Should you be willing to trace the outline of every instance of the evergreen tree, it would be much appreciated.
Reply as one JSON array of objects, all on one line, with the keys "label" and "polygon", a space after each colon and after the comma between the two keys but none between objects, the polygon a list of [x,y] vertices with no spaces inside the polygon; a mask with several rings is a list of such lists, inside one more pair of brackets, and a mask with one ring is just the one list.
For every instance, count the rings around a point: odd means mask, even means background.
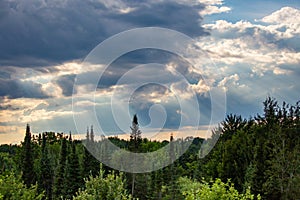
[{"label": "evergreen tree", "polygon": [[35,179],[34,166],[32,146],[31,137],[30,127],[29,124],[27,124],[26,129],[26,133],[23,145],[22,146],[22,179],[23,179],[26,186],[29,187],[30,187],[31,184],[35,183]]},{"label": "evergreen tree", "polygon": [[170,189],[171,199],[176,199],[176,194],[175,189],[176,191],[176,186],[177,184],[175,183],[176,175],[176,167],[174,162],[175,160],[175,156],[174,141],[173,134],[171,134],[170,139],[170,149],[169,153],[170,163],[171,163],[169,167],[170,184]]},{"label": "evergreen tree", "polygon": [[[132,124],[131,128],[130,126],[132,133],[131,131],[129,146],[129,150],[136,153],[139,152],[140,149],[139,148],[142,141],[141,132],[139,129],[138,119],[136,113],[133,118]],[[132,179],[131,186],[131,194],[134,198],[135,183],[136,175],[134,172],[131,176],[131,181]]]},{"label": "evergreen tree", "polygon": [[91,125],[90,139],[90,140],[93,144],[94,140],[94,134],[93,125]]},{"label": "evergreen tree", "polygon": [[87,144],[90,140],[89,127],[87,127],[86,138],[86,139]]},{"label": "evergreen tree", "polygon": [[163,171],[164,170],[160,169],[153,172],[151,172],[151,178],[150,187],[149,196],[148,194],[149,199],[158,200],[162,199],[162,188],[164,179],[163,176]]},{"label": "evergreen tree", "polygon": [[67,155],[67,142],[65,138],[62,138],[61,141],[61,145],[60,152],[59,161],[57,169],[57,173],[55,177],[54,191],[54,195],[56,198],[60,198],[62,196],[65,189],[65,176],[64,178],[66,165]]},{"label": "evergreen tree", "polygon": [[96,158],[88,151],[92,149],[95,147],[94,139],[94,135],[93,128],[91,125],[91,134],[89,134],[89,129],[87,128],[86,138],[83,157],[83,163],[82,161],[83,167],[82,166],[83,172],[83,174],[82,172],[83,177],[87,177],[91,175],[94,176],[98,174],[100,169],[100,164]]},{"label": "evergreen tree", "polygon": [[223,133],[221,136],[221,140],[225,141],[226,140],[231,139],[233,135],[237,133],[237,131],[242,129],[247,124],[247,120],[242,118],[240,115],[236,115],[230,114],[231,115],[227,115],[225,120],[221,123],[222,127],[222,131]]},{"label": "evergreen tree", "polygon": [[53,178],[53,174],[52,167],[50,162],[48,150],[47,145],[46,136],[44,132],[42,135],[42,150],[40,162],[39,175],[38,183],[39,191],[45,191],[45,196],[46,194],[47,199],[52,199],[52,192]]},{"label": "evergreen tree", "polygon": [[136,113],[133,118],[131,129],[130,141],[129,150],[133,152],[139,152],[140,149],[139,148],[142,141],[141,132],[139,129],[138,119]]},{"label": "evergreen tree", "polygon": [[68,157],[67,158],[67,165],[65,173],[65,183],[64,194],[67,199],[70,199],[77,192],[79,188],[83,186],[83,178],[81,177],[79,161],[78,156],[76,152],[76,149],[75,142],[70,141],[71,149],[71,151]]}]

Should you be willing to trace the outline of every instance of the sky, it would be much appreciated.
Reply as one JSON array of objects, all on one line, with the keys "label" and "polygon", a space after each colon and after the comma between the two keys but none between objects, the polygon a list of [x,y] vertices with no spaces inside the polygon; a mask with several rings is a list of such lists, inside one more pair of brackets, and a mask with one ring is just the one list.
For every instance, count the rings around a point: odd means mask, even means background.
[{"label": "sky", "polygon": [[[2,0],[0,4],[0,143],[19,143],[24,137],[26,123],[30,124],[32,133],[51,131],[78,134],[84,134],[88,126],[93,125],[97,135],[119,135],[130,132],[131,121],[133,114],[137,114],[142,132],[151,138],[159,138],[168,137],[171,131],[179,137],[195,135],[203,136],[212,126],[217,125],[226,114],[235,113],[247,118],[262,112],[262,103],[267,96],[275,97],[279,102],[285,101],[293,105],[300,100],[300,20],[300,2],[296,0],[257,0],[249,1],[227,0],[159,0],[155,1],[135,0],[55,0],[51,1],[39,0]],[[115,59],[106,67],[103,62],[92,63],[89,59],[98,52],[99,45],[111,38],[116,39],[124,33],[131,34],[130,30],[159,30],[145,27],[156,27],[171,30],[166,35],[156,32],[152,35],[143,34],[109,46],[102,55],[108,56],[128,45],[134,44],[139,38],[151,44],[156,36],[163,38],[160,45],[166,44],[173,34],[183,34],[193,40],[193,47],[185,49],[186,57],[167,50],[148,48],[138,49],[126,52]],[[218,117],[214,118],[213,112],[217,112]],[[202,49],[199,55],[195,49]],[[92,80],[97,80],[96,84],[92,85]]]}]

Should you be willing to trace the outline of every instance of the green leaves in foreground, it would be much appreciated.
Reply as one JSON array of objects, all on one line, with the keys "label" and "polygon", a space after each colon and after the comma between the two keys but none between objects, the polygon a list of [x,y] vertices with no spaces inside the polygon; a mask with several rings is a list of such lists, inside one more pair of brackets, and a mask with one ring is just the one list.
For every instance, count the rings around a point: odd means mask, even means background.
[{"label": "green leaves in foreground", "polygon": [[[255,199],[254,195],[250,193],[250,189],[247,189],[245,193],[241,194],[234,188],[233,184],[228,181],[227,183],[223,183],[220,179],[216,179],[215,181],[209,183],[205,181],[200,182],[191,180],[191,179],[184,177],[180,177],[178,181],[179,186],[182,194],[185,198],[187,200],[198,200],[202,199],[209,200],[243,200],[251,200]],[[260,195],[258,195],[256,199],[260,200]]]},{"label": "green leaves in foreground", "polygon": [[38,200],[43,199],[44,195],[45,194],[39,194],[37,191],[37,187],[36,185],[30,186],[28,189],[23,182],[22,182],[20,177],[16,176],[12,173],[4,175],[0,175],[0,200],[4,199],[15,200],[31,200],[33,199]]},{"label": "green leaves in foreground", "polygon": [[125,179],[123,178],[123,174],[118,175],[113,172],[105,177],[104,176],[104,171],[101,166],[99,175],[95,177],[90,176],[89,179],[86,180],[85,185],[85,190],[79,190],[76,197],[72,198],[75,200],[104,200],[102,199],[111,200],[128,200],[132,199],[130,195],[127,192],[125,188]]}]

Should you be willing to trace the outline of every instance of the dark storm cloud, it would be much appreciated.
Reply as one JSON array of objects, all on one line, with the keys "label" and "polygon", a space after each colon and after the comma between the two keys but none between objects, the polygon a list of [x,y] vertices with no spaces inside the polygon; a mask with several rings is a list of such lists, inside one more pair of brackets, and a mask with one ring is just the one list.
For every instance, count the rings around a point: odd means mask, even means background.
[{"label": "dark storm cloud", "polygon": [[13,105],[6,105],[4,106],[0,105],[0,111],[3,110],[20,110],[20,108],[12,106]]},{"label": "dark storm cloud", "polygon": [[[138,50],[134,50],[136,51],[129,52],[123,55],[117,59],[109,66],[107,68],[104,72],[99,82],[98,87],[99,88],[104,88],[117,84],[118,80],[127,72],[137,66],[150,63],[155,63],[166,64],[173,60],[177,59],[176,56],[168,52],[162,50],[150,49],[142,49]],[[141,75],[142,74],[136,74],[136,78],[138,79]]]},{"label": "dark storm cloud", "polygon": [[[95,80],[99,79],[97,87],[99,89],[105,89],[118,84],[119,79],[131,70],[134,70],[134,68],[139,66],[144,65],[144,71],[138,71],[141,73],[135,73],[131,80],[135,82],[143,80],[146,81],[154,81],[159,80],[163,82],[168,83],[175,81],[174,76],[171,72],[167,72],[166,65],[173,63],[175,67],[177,72],[184,76],[191,84],[199,81],[200,75],[196,73],[192,73],[189,71],[190,65],[188,62],[179,56],[169,52],[161,50],[148,48],[149,49],[141,49],[129,52],[123,55],[117,59],[112,63],[105,69],[85,72],[80,74],[79,78],[76,82],[76,85],[84,85],[91,84],[91,80]],[[162,66],[158,69],[154,75],[151,69],[150,75],[146,70],[152,67],[154,62]],[[70,88],[74,86],[69,84]],[[101,74],[102,70],[103,70],[103,74]],[[69,89],[71,92],[72,88]]]},{"label": "dark storm cloud", "polygon": [[200,26],[200,17],[198,12],[205,7],[201,6],[193,6],[185,5],[169,1],[171,2],[166,2],[154,3],[150,5],[145,5],[134,11],[128,14],[123,17],[125,23],[127,21],[134,25],[139,27],[148,26],[155,26],[173,29],[184,33],[190,36],[199,36],[205,34],[203,30]]},{"label": "dark storm cloud", "polygon": [[[104,72],[98,84],[98,88],[106,88],[117,84],[118,81],[125,73],[134,68],[141,65],[148,65],[144,68],[150,67],[151,69],[151,64],[154,63],[161,64],[162,66],[160,70],[163,70],[160,72],[167,71],[165,66],[172,62],[177,72],[184,76],[190,83],[194,83],[194,82],[199,80],[199,74],[194,73],[190,73],[189,70],[191,67],[189,63],[185,60],[179,56],[167,51],[148,48],[150,49],[142,49],[133,51],[123,55],[114,61]],[[167,77],[166,73],[160,74],[158,71],[155,77],[150,76],[145,72],[140,74],[135,74],[133,81],[142,80],[160,80],[164,82],[173,82],[175,77],[169,72]],[[89,77],[97,75],[93,73],[88,73],[86,76],[86,83],[88,83]]]},{"label": "dark storm cloud", "polygon": [[58,85],[62,90],[63,95],[66,96],[71,96],[73,93],[73,88],[75,79],[75,75],[62,75],[64,76],[60,76],[56,81],[56,82]]},{"label": "dark storm cloud", "polygon": [[129,7],[134,8],[134,11],[127,13],[120,12],[113,7],[109,7],[100,1],[94,1],[90,0],[86,1],[75,0],[59,1],[41,1],[37,0],[21,1],[9,1],[5,0],[0,2],[0,65],[27,66],[44,66],[75,59],[81,59],[100,42],[112,35],[131,28],[150,26],[156,26],[174,29],[183,32],[190,36],[197,36],[205,34],[199,24],[201,19],[198,12],[203,6],[192,6],[181,4],[171,1],[165,1],[149,3],[132,1],[121,2],[124,8]]},{"label": "dark storm cloud", "polygon": [[0,88],[1,88],[0,92],[0,96],[5,96],[9,98],[23,98],[21,97],[28,98],[47,98],[50,96],[48,96],[43,92],[41,88],[41,84],[38,84],[31,81],[25,81],[6,79],[0,79]]}]

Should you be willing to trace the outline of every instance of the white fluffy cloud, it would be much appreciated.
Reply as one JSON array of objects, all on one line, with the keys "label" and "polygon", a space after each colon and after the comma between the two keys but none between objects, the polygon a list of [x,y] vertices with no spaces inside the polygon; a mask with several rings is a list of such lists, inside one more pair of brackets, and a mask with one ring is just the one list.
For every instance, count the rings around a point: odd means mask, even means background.
[{"label": "white fluffy cloud", "polygon": [[230,11],[232,9],[226,6],[221,6],[211,5],[207,5],[204,10],[203,10],[198,13],[202,16],[214,14],[222,13],[226,12],[225,13]]},{"label": "white fluffy cloud", "polygon": [[207,5],[222,5],[223,4],[223,0],[199,0],[199,2]]},{"label": "white fluffy cloud", "polygon": [[[299,42],[300,34],[299,10],[289,7],[285,7],[253,23],[245,21],[239,21],[235,23],[223,20],[219,20],[211,24],[205,24],[204,28],[211,31],[211,36],[199,38],[198,43],[201,48],[206,51],[217,65],[214,67],[201,70],[184,68],[180,65],[176,66],[176,62],[164,63],[170,76],[166,76],[158,69],[154,75],[155,79],[162,79],[167,82],[172,82],[169,88],[179,93],[181,98],[190,98],[191,90],[201,95],[208,93],[212,87],[222,87],[231,94],[239,97],[235,101],[254,99],[258,97],[262,99],[267,95],[266,91],[284,91],[295,87],[286,81],[297,81],[291,76],[298,70],[300,62]],[[77,88],[78,95],[95,89],[85,81],[93,78],[97,75],[96,70],[99,66],[84,67],[77,63],[68,61],[55,66],[42,68],[37,67],[30,71],[16,67],[7,67],[7,71],[1,70],[6,73],[0,74],[0,78],[17,79],[21,81],[33,82],[41,85],[40,90],[52,97],[41,99],[29,99],[24,98],[14,99],[0,99],[1,105],[0,117],[3,123],[9,126],[16,122],[25,123],[29,122],[39,128],[35,130],[43,130],[47,127],[55,127],[59,130],[65,131],[73,122],[72,116],[71,97],[75,74],[85,74],[84,80]],[[107,114],[107,109],[109,105],[105,105],[114,91],[120,91],[121,97],[126,91],[125,85],[116,85],[114,80],[123,74],[116,75],[107,71],[107,85],[99,87],[95,96],[97,102],[93,103],[93,94],[87,94],[89,98],[81,97],[82,101],[76,102],[82,110],[93,109],[95,105],[104,109],[102,115]],[[224,5],[223,0],[180,0],[179,4],[201,5],[193,12],[194,22],[189,15],[183,17],[175,13],[178,17],[190,20],[192,29],[201,14],[203,16],[232,11],[230,7]],[[170,91],[157,86],[146,88],[141,92],[137,91],[135,95],[147,103],[163,103],[168,104],[170,110],[176,111],[173,104],[175,96]],[[120,0],[113,2],[102,0],[103,5],[111,10],[118,12],[118,20],[128,14],[126,22],[130,22],[139,24],[143,22],[143,15],[136,15],[138,11],[134,6],[130,6]],[[171,79],[178,69],[192,81],[190,85],[182,84],[177,80]],[[131,80],[136,81],[142,79],[153,78],[143,70],[143,76],[134,76]],[[162,16],[161,19],[168,24],[173,24],[173,17]],[[161,2],[167,2],[172,0],[160,0],[152,4],[154,10],[163,6],[155,5]],[[6,133],[12,130],[1,127],[0,133]],[[149,7],[145,6],[140,8],[141,14],[145,14],[145,9]],[[118,72],[128,69],[122,65]],[[199,12],[202,3],[207,7]],[[198,63],[203,63],[203,59],[198,56]],[[277,77],[286,80],[273,81]],[[24,126],[16,126],[22,132]],[[149,16],[153,14],[152,10],[148,10]],[[175,4],[176,9],[182,6]],[[181,21],[180,27],[186,21]],[[188,9],[183,12],[189,14]],[[61,127],[56,126],[61,123]]]},{"label": "white fluffy cloud", "polygon": [[[208,53],[212,60],[216,63],[217,69],[205,71],[206,75],[215,81],[214,84],[224,88],[227,92],[227,96],[229,104],[228,109],[232,112],[243,113],[243,107],[237,108],[231,105],[239,105],[243,102],[248,102],[245,107],[249,107],[260,99],[262,101],[266,96],[270,95],[278,99],[284,100],[292,103],[298,100],[293,91],[298,87],[298,78],[297,74],[300,74],[300,52],[299,45],[300,31],[299,10],[294,8],[285,7],[253,23],[248,21],[242,21],[232,22],[224,20],[219,20],[213,23],[202,25],[210,31],[212,35],[205,37],[198,38],[198,45]],[[261,105],[257,104],[253,108]]]},{"label": "white fluffy cloud", "polygon": [[286,19],[288,15],[291,19],[293,14],[300,13],[297,9],[285,7],[262,19],[262,21],[273,21],[278,18],[280,18],[277,25],[271,24],[261,25],[263,24],[255,24],[245,21],[240,21],[233,23],[223,20],[219,20],[212,24],[205,24],[204,27],[211,30],[212,36],[199,39],[199,44],[203,49],[207,51],[214,61],[221,65],[230,65],[232,66],[240,64],[247,65],[251,68],[252,72],[261,75],[268,71],[272,71],[276,75],[287,74],[291,73],[291,69],[284,69],[284,66],[289,65],[296,65],[300,63],[300,53],[293,44],[288,44],[289,40],[297,39],[300,35],[300,21],[295,21],[292,23]]},{"label": "white fluffy cloud", "polygon": [[260,21],[268,23],[281,24],[299,24],[300,15],[300,11],[297,9],[290,7],[284,7],[279,10],[267,16],[263,17]]},{"label": "white fluffy cloud", "polygon": [[226,13],[232,10],[230,9],[232,8],[225,6],[223,6],[223,0],[199,0],[199,2],[205,5],[205,9],[200,11],[199,14],[202,16],[216,14],[222,13]]}]

